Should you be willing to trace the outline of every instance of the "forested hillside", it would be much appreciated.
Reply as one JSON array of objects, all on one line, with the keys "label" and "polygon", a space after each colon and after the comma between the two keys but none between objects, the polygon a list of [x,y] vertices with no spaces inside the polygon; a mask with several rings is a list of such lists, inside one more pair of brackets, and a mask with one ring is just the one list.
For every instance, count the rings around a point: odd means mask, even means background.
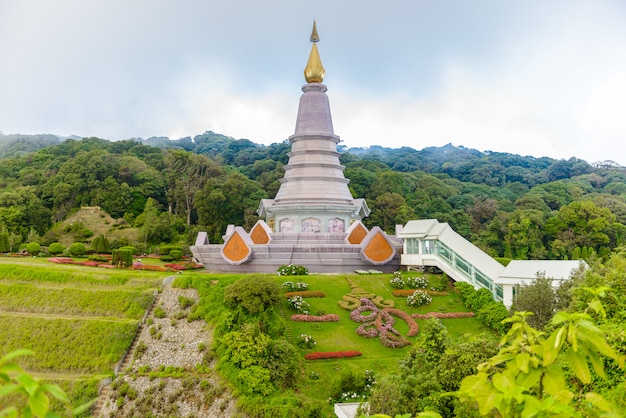
[{"label": "forested hillside", "polygon": [[[138,246],[171,242],[193,243],[198,230],[207,230],[213,242],[219,242],[228,224],[239,224],[249,229],[257,219],[255,211],[261,198],[273,198],[277,191],[290,148],[288,141],[265,146],[246,139],[238,140],[211,132],[171,141],[166,138],[135,139],[113,142],[97,138],[61,139],[52,135],[0,135],[0,232],[7,236],[13,250],[22,243],[39,241],[43,246],[58,240],[58,230],[51,230],[52,226],[83,206],[99,206],[113,217],[141,231],[133,244]],[[580,159],[558,160],[475,150],[447,145],[416,150],[406,147],[395,149],[376,147],[364,149],[342,149],[341,160],[355,198],[365,198],[373,212],[365,222],[368,226],[378,225],[390,232],[410,219],[433,218],[450,223],[453,228],[492,255],[516,258],[583,258],[593,253],[604,256],[626,239],[626,169],[609,162],[592,165]],[[90,234],[83,232],[77,240],[90,241]]]}]

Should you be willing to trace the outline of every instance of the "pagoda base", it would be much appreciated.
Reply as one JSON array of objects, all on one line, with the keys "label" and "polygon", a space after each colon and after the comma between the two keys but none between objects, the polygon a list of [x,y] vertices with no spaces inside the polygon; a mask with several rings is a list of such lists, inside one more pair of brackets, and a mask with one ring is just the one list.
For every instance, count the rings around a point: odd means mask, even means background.
[{"label": "pagoda base", "polygon": [[[377,227],[368,232],[362,224],[353,225],[347,233],[273,233],[261,220],[248,234],[240,227],[230,227],[223,244],[208,244],[206,233],[200,232],[195,245],[190,247],[195,259],[211,272],[220,272],[275,273],[281,265],[300,265],[306,267],[310,273],[352,273],[358,270],[373,270],[389,273],[399,270],[402,241],[395,237],[390,237]],[[257,228],[261,228],[262,235]]]}]

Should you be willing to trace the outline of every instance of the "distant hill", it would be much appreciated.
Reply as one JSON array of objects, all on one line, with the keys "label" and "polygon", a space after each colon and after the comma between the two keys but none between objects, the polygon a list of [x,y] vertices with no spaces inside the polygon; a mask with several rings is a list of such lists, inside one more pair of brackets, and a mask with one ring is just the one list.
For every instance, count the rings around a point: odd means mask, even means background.
[{"label": "distant hill", "polygon": [[7,135],[0,134],[0,158],[13,157],[22,156],[33,152],[39,149],[58,144],[62,141],[58,136],[49,134],[31,135],[23,135],[19,134]]}]

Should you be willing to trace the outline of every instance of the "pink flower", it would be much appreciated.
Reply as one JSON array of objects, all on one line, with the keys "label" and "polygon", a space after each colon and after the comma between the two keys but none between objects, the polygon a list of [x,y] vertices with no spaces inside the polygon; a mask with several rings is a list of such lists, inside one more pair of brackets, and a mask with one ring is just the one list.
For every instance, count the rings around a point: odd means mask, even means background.
[{"label": "pink flower", "polygon": [[338,315],[334,314],[327,314],[319,316],[302,314],[294,314],[289,318],[293,321],[298,322],[337,322],[341,319]]},{"label": "pink flower", "polygon": [[339,358],[346,358],[358,356],[362,356],[362,353],[358,351],[337,351],[335,352],[318,352],[310,353],[305,355],[305,359],[310,360],[326,359]]},{"label": "pink flower", "polygon": [[415,319],[426,319],[432,317],[443,319],[447,319],[470,318],[476,315],[472,312],[450,312],[446,313],[438,312],[430,312],[425,314],[416,314],[418,313],[411,314],[411,317]]}]

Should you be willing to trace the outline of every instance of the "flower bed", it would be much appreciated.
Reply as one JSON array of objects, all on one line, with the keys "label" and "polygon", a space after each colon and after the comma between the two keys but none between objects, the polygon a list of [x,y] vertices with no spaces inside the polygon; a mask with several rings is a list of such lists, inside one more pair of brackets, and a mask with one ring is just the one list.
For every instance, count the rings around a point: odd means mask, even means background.
[{"label": "flower bed", "polygon": [[[396,297],[405,297],[409,296],[413,294],[415,290],[413,289],[397,289],[391,291],[392,295]],[[423,291],[431,295],[432,296],[447,296],[449,292],[441,291],[436,291],[425,289],[420,289]]]},{"label": "flower bed", "polygon": [[405,285],[405,283],[402,277],[400,272],[394,272],[391,279],[390,280],[390,286],[397,289],[402,289]]},{"label": "flower bed", "polygon": [[316,344],[316,340],[310,335],[306,334],[302,334],[298,337],[297,341],[297,345],[299,348],[306,349],[312,349]]},{"label": "flower bed", "polygon": [[300,282],[286,281],[280,286],[288,292],[301,291],[309,290],[308,289],[309,285],[308,284],[304,282]]},{"label": "flower bed", "polygon": [[170,272],[174,270],[172,269],[164,266],[150,265],[139,264],[133,263],[133,266],[131,266],[131,269],[136,270],[147,270],[151,271]]},{"label": "flower bed", "polygon": [[[360,299],[361,305],[359,306],[350,313],[350,319],[356,322],[360,322],[360,323],[372,321],[376,319],[379,310],[370,300],[366,298]],[[368,315],[363,315],[363,312],[372,312]]]},{"label": "flower bed", "polygon": [[288,297],[287,302],[290,308],[296,310],[297,313],[305,314],[309,314],[310,312],[310,305],[300,296],[295,296],[290,298],[289,299]]},{"label": "flower bed", "polygon": [[417,335],[419,331],[419,327],[411,315],[399,309],[387,308],[383,310],[390,314],[400,318],[406,322],[409,326],[409,331],[406,336],[413,336]]},{"label": "flower bed", "polygon": [[416,277],[408,277],[406,281],[409,287],[414,289],[419,288],[427,288],[429,284],[429,280],[425,277],[418,276]]},{"label": "flower bed", "polygon": [[290,298],[294,297],[295,296],[299,296],[303,298],[322,298],[327,297],[325,293],[321,291],[291,291],[293,292],[289,292],[285,293],[285,297]]},{"label": "flower bed", "polygon": [[200,269],[204,268],[204,265],[199,263],[189,262],[185,262],[181,263],[170,263],[163,265],[177,271],[188,270],[196,269]]},{"label": "flower bed", "polygon": [[327,314],[318,316],[316,315],[294,314],[289,319],[296,322],[337,322],[341,319],[337,314]]},{"label": "flower bed", "polygon": [[361,352],[352,350],[354,351],[346,351],[324,352],[318,352],[310,353],[305,355],[305,359],[310,360],[330,359],[343,358],[348,358],[352,357],[361,356],[362,354]]},{"label": "flower bed", "polygon": [[[401,336],[397,330],[393,328],[395,321],[390,312],[396,313],[401,312],[403,313],[396,315],[403,319],[408,320],[410,331],[417,333],[417,324],[409,315],[399,310],[391,308],[380,309],[375,306],[371,300],[362,297],[361,305],[351,312],[350,317],[353,321],[363,323],[357,329],[357,334],[366,338],[375,338],[377,335],[383,345],[390,348],[399,348],[412,344],[407,339]],[[362,314],[369,311],[369,315]]]},{"label": "flower bed", "polygon": [[285,276],[304,275],[308,275],[308,270],[305,266],[295,265],[289,264],[291,265],[281,265],[277,270],[277,274],[280,276]]},{"label": "flower bed", "polygon": [[467,318],[471,318],[476,316],[473,312],[449,312],[445,313],[441,312],[430,312],[425,314],[419,314],[417,313],[411,314],[411,317],[415,319],[427,319],[431,317],[442,319],[450,319]]},{"label": "flower bed", "polygon": [[426,292],[420,289],[416,289],[412,295],[407,296],[406,301],[407,305],[411,307],[418,307],[432,302],[432,296]]},{"label": "flower bed", "polygon": [[115,266],[108,264],[103,264],[103,263],[91,260],[81,261],[75,261],[70,258],[66,257],[52,257],[47,259],[48,263],[49,262],[60,264],[68,264],[95,267],[110,268],[114,268]]}]

